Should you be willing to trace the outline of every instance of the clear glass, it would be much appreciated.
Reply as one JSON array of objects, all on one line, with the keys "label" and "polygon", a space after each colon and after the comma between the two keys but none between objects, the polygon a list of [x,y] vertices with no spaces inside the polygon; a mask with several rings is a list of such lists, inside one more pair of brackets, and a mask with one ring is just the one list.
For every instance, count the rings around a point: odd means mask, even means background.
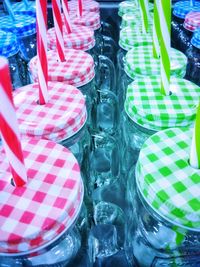
[{"label": "clear glass", "polygon": [[197,48],[193,46],[192,46],[186,51],[186,55],[188,59],[188,62],[186,70],[186,74],[185,78],[195,83],[199,86],[200,86],[200,49]]},{"label": "clear glass", "polygon": [[10,73],[11,77],[12,84],[14,89],[21,87],[26,84],[27,80],[25,79],[28,79],[26,66],[22,63],[22,61],[19,56],[19,53],[13,55],[9,57],[8,57]]},{"label": "clear glass", "polygon": [[22,36],[17,36],[18,41],[20,50],[20,56],[24,61],[28,63],[37,53],[36,35],[36,33],[33,34],[29,35],[28,35],[21,37]]},{"label": "clear glass", "polygon": [[194,33],[190,31],[184,28],[183,28],[182,32],[181,30],[179,34],[180,42],[180,47],[179,45],[180,51],[182,51],[184,54],[188,48],[189,49],[192,46],[191,41],[190,43],[193,34]]},{"label": "clear glass", "polygon": [[180,50],[180,35],[183,30],[183,27],[184,19],[179,18],[172,14],[171,29],[171,43],[172,47],[177,49]]},{"label": "clear glass", "polygon": [[[132,225],[127,225],[127,233],[126,237],[129,241],[130,248],[127,247],[127,255],[130,262],[135,259],[140,267],[158,266],[171,266],[182,267],[199,266],[200,262],[200,233],[177,226],[160,217],[158,213],[153,210],[144,199],[139,192],[136,192],[135,199],[133,203],[133,209],[135,209],[134,215],[132,218]],[[176,242],[178,238],[180,241]]]},{"label": "clear glass", "polygon": [[75,225],[73,227],[63,234],[58,240],[54,241],[49,245],[41,249],[34,253],[30,254],[28,253],[22,256],[15,255],[11,255],[7,256],[0,255],[0,267],[21,267],[28,266],[26,267],[37,266],[46,266],[57,267],[55,266],[63,267],[68,265],[73,259],[76,255],[80,248],[81,244],[81,237],[79,232]]}]

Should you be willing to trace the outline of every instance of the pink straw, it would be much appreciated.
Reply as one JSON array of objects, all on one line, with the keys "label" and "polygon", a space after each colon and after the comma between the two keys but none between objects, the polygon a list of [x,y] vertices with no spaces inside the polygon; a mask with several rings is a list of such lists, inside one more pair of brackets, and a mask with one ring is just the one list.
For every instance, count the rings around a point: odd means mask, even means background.
[{"label": "pink straw", "polygon": [[79,18],[82,17],[83,9],[83,4],[82,0],[78,0],[78,16]]},{"label": "pink straw", "polygon": [[36,0],[36,8],[37,28],[37,49],[38,59],[37,63],[38,67],[38,74],[39,94],[39,104],[42,105],[48,102],[48,74],[47,53],[47,26],[46,28],[47,22],[47,0]]},{"label": "pink straw", "polygon": [[72,28],[70,19],[69,15],[69,11],[67,2],[66,0],[62,0],[62,5],[64,17],[65,25],[66,27],[66,31],[69,35],[72,31]]},{"label": "pink straw", "polygon": [[13,178],[14,183],[17,187],[22,186],[27,182],[27,178],[23,155],[20,141],[20,137],[17,120],[12,96],[12,88],[10,74],[8,64],[8,62],[6,58],[1,57],[0,60],[0,97],[1,101],[0,110],[0,125],[1,135],[5,150],[7,158],[9,162],[11,171]]},{"label": "pink straw", "polygon": [[52,0],[52,4],[53,12],[54,23],[56,35],[56,41],[57,51],[61,62],[65,61],[64,48],[63,31],[63,26],[61,13],[61,9],[60,0]]}]

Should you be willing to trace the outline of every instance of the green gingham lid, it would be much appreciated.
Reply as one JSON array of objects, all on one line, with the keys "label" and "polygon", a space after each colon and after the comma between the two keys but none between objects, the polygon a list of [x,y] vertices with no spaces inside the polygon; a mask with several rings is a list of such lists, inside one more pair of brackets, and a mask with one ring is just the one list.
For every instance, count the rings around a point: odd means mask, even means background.
[{"label": "green gingham lid", "polygon": [[[125,14],[134,12],[136,9],[138,13],[140,13],[139,6],[137,2],[138,1],[124,1],[119,4],[118,15],[121,17]],[[153,11],[154,5],[152,3],[148,3],[149,5],[149,10],[150,12]],[[141,15],[140,18],[141,20]]]},{"label": "green gingham lid", "polygon": [[133,31],[133,28],[131,27],[126,27],[120,30],[119,46],[125,50],[127,51],[135,47],[142,45],[148,45],[152,44],[152,35],[150,34],[144,34],[139,31],[137,26]]},{"label": "green gingham lid", "polygon": [[[139,46],[132,49],[127,52],[125,59],[125,70],[128,76],[129,76],[133,79],[136,77],[144,76],[159,75],[160,73],[160,59],[157,59],[153,58],[153,49],[152,45],[147,45],[143,46]],[[170,60],[171,68],[171,75],[174,76],[179,77],[183,77],[185,76],[187,61],[187,57],[181,52],[175,49],[171,48]]]},{"label": "green gingham lid", "polygon": [[192,141],[192,129],[184,128],[173,128],[156,133],[147,140],[141,149],[136,169],[136,178],[137,186],[144,198],[153,209],[161,216],[172,223],[179,226],[188,228],[196,231],[200,231],[200,192],[199,188],[200,184],[200,170],[193,168],[189,165],[189,161],[190,149]]},{"label": "green gingham lid", "polygon": [[161,83],[160,76],[146,76],[148,77],[139,78],[132,83],[128,85],[125,103],[125,110],[130,119],[141,126],[150,130],[157,131],[169,128],[176,127],[192,126],[196,115],[196,108],[198,104],[199,100],[200,92],[200,87],[193,83],[187,80],[175,77],[171,77],[170,84],[170,90],[172,94],[168,96],[161,95],[160,84]]},{"label": "green gingham lid", "polygon": [[[131,13],[127,13],[122,16],[121,28],[128,27],[130,27],[136,30],[137,32],[138,30],[138,25],[139,27],[139,31],[143,32],[142,31],[142,27],[141,14],[135,10]],[[152,15],[150,18],[149,25],[149,29],[151,33],[153,29],[152,23],[153,25]]]}]

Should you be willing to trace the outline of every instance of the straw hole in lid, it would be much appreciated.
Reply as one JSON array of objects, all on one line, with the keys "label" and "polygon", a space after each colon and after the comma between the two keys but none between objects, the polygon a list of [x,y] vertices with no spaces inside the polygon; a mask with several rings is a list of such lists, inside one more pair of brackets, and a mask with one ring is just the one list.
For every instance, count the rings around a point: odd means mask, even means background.
[{"label": "straw hole in lid", "polygon": [[190,167],[196,170],[199,170],[200,172],[200,168],[198,168],[190,164],[190,159],[188,159],[188,163]]},{"label": "straw hole in lid", "polygon": [[12,186],[16,187],[15,182],[14,184],[14,180],[15,179],[11,178],[10,183]]}]

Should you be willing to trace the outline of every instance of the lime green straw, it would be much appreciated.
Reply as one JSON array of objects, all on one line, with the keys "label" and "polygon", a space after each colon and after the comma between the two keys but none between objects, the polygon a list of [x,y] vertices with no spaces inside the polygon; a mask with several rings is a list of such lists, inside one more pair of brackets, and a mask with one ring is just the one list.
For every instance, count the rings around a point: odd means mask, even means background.
[{"label": "lime green straw", "polygon": [[160,29],[159,12],[159,0],[154,0],[154,10],[153,27],[153,54],[154,58],[159,58],[159,54],[160,48],[159,43]]},{"label": "lime green straw", "polygon": [[139,0],[140,8],[142,16],[142,22],[143,28],[143,32],[147,33],[149,29],[149,15],[148,0]]},{"label": "lime green straw", "polygon": [[7,10],[12,20],[15,21],[15,17],[13,11],[9,0],[4,0],[6,7]]},{"label": "lime green straw", "polygon": [[192,142],[190,154],[190,165],[195,168],[198,169],[200,169],[200,102],[199,105],[197,109],[196,119],[194,127]]},{"label": "lime green straw", "polygon": [[164,95],[169,95],[170,77],[170,45],[171,25],[171,0],[160,0],[159,14],[160,26],[160,39],[159,37],[160,43],[160,52],[161,72],[161,93]]}]

